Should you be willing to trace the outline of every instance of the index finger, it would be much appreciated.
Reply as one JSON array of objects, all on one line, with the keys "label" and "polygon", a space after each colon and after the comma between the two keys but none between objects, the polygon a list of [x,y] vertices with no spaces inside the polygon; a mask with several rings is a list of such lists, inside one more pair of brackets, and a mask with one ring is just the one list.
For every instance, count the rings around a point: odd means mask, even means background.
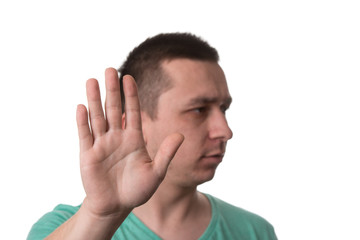
[{"label": "index finger", "polygon": [[141,121],[140,106],[137,88],[135,81],[133,77],[129,75],[125,75],[123,78],[123,84],[125,99],[125,108],[126,128],[128,127],[140,130],[142,129],[141,125]]}]

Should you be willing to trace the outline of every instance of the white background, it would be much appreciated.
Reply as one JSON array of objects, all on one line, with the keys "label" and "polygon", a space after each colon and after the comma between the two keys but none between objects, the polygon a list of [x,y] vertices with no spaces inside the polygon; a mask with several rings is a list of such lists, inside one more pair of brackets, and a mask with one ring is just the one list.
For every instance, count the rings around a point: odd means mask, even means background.
[{"label": "white background", "polygon": [[78,166],[78,145],[75,118],[76,104],[86,102],[84,85],[88,78],[95,77],[102,82],[105,67],[119,67],[130,50],[146,38],[162,32],[188,31],[201,36],[218,49],[234,101],[227,117],[235,135],[228,145],[228,152],[213,181],[204,185],[200,189],[262,216],[273,224],[279,239],[360,239],[360,195],[359,191],[360,131],[360,10],[358,1],[322,1],[318,0],[288,1],[173,1],[24,1],[1,1],[0,6],[0,122],[0,185],[1,193],[0,216],[2,224],[0,239],[25,239],[33,223],[40,217],[59,203],[78,205],[84,197]]}]

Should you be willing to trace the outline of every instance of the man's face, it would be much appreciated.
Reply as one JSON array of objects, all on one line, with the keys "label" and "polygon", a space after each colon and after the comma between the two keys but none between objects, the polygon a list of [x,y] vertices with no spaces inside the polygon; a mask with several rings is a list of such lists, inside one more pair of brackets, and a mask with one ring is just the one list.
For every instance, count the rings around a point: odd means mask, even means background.
[{"label": "man's face", "polygon": [[184,135],[185,139],[171,163],[168,170],[165,180],[174,184],[185,187],[196,186],[213,178],[216,168],[220,163],[224,155],[227,141],[232,137],[232,133],[226,121],[225,112],[231,103],[231,99],[223,71],[217,63],[204,61],[198,61],[186,59],[177,59],[165,62],[162,65],[165,74],[171,79],[173,88],[163,93],[159,98],[156,119],[152,120],[145,116],[143,120],[143,127],[149,153],[153,157],[164,138],[173,133],[178,132]]}]

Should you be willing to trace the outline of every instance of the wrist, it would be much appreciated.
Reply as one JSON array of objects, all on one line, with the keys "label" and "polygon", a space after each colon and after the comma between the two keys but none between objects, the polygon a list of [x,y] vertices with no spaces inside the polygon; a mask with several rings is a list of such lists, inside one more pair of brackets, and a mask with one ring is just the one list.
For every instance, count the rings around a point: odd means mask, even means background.
[{"label": "wrist", "polygon": [[92,205],[88,199],[87,197],[86,197],[83,202],[79,211],[81,210],[84,217],[88,218],[92,221],[97,222],[99,221],[104,222],[115,225],[118,223],[119,226],[126,218],[132,210],[132,209],[127,208],[119,206],[118,207],[114,207],[112,208],[108,207],[107,210],[100,210]]},{"label": "wrist", "polygon": [[84,239],[89,240],[94,239],[111,239],[114,234],[131,211],[132,210],[126,209],[121,209],[115,212],[109,212],[106,214],[99,214],[93,211],[92,210],[89,203],[86,198],[85,198],[78,212],[74,215],[69,224],[66,232],[70,233],[70,235],[66,234],[64,239]]}]

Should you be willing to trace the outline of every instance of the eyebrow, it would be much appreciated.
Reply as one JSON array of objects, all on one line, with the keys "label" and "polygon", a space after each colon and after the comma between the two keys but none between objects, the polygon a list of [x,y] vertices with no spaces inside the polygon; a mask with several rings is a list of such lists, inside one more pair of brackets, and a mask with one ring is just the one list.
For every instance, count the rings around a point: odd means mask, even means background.
[{"label": "eyebrow", "polygon": [[222,101],[222,100],[218,98],[204,97],[199,97],[191,99],[187,105],[190,106],[201,105],[205,104],[210,104],[220,102],[225,105],[230,106],[231,102],[232,102],[232,98],[230,97],[228,97]]}]

